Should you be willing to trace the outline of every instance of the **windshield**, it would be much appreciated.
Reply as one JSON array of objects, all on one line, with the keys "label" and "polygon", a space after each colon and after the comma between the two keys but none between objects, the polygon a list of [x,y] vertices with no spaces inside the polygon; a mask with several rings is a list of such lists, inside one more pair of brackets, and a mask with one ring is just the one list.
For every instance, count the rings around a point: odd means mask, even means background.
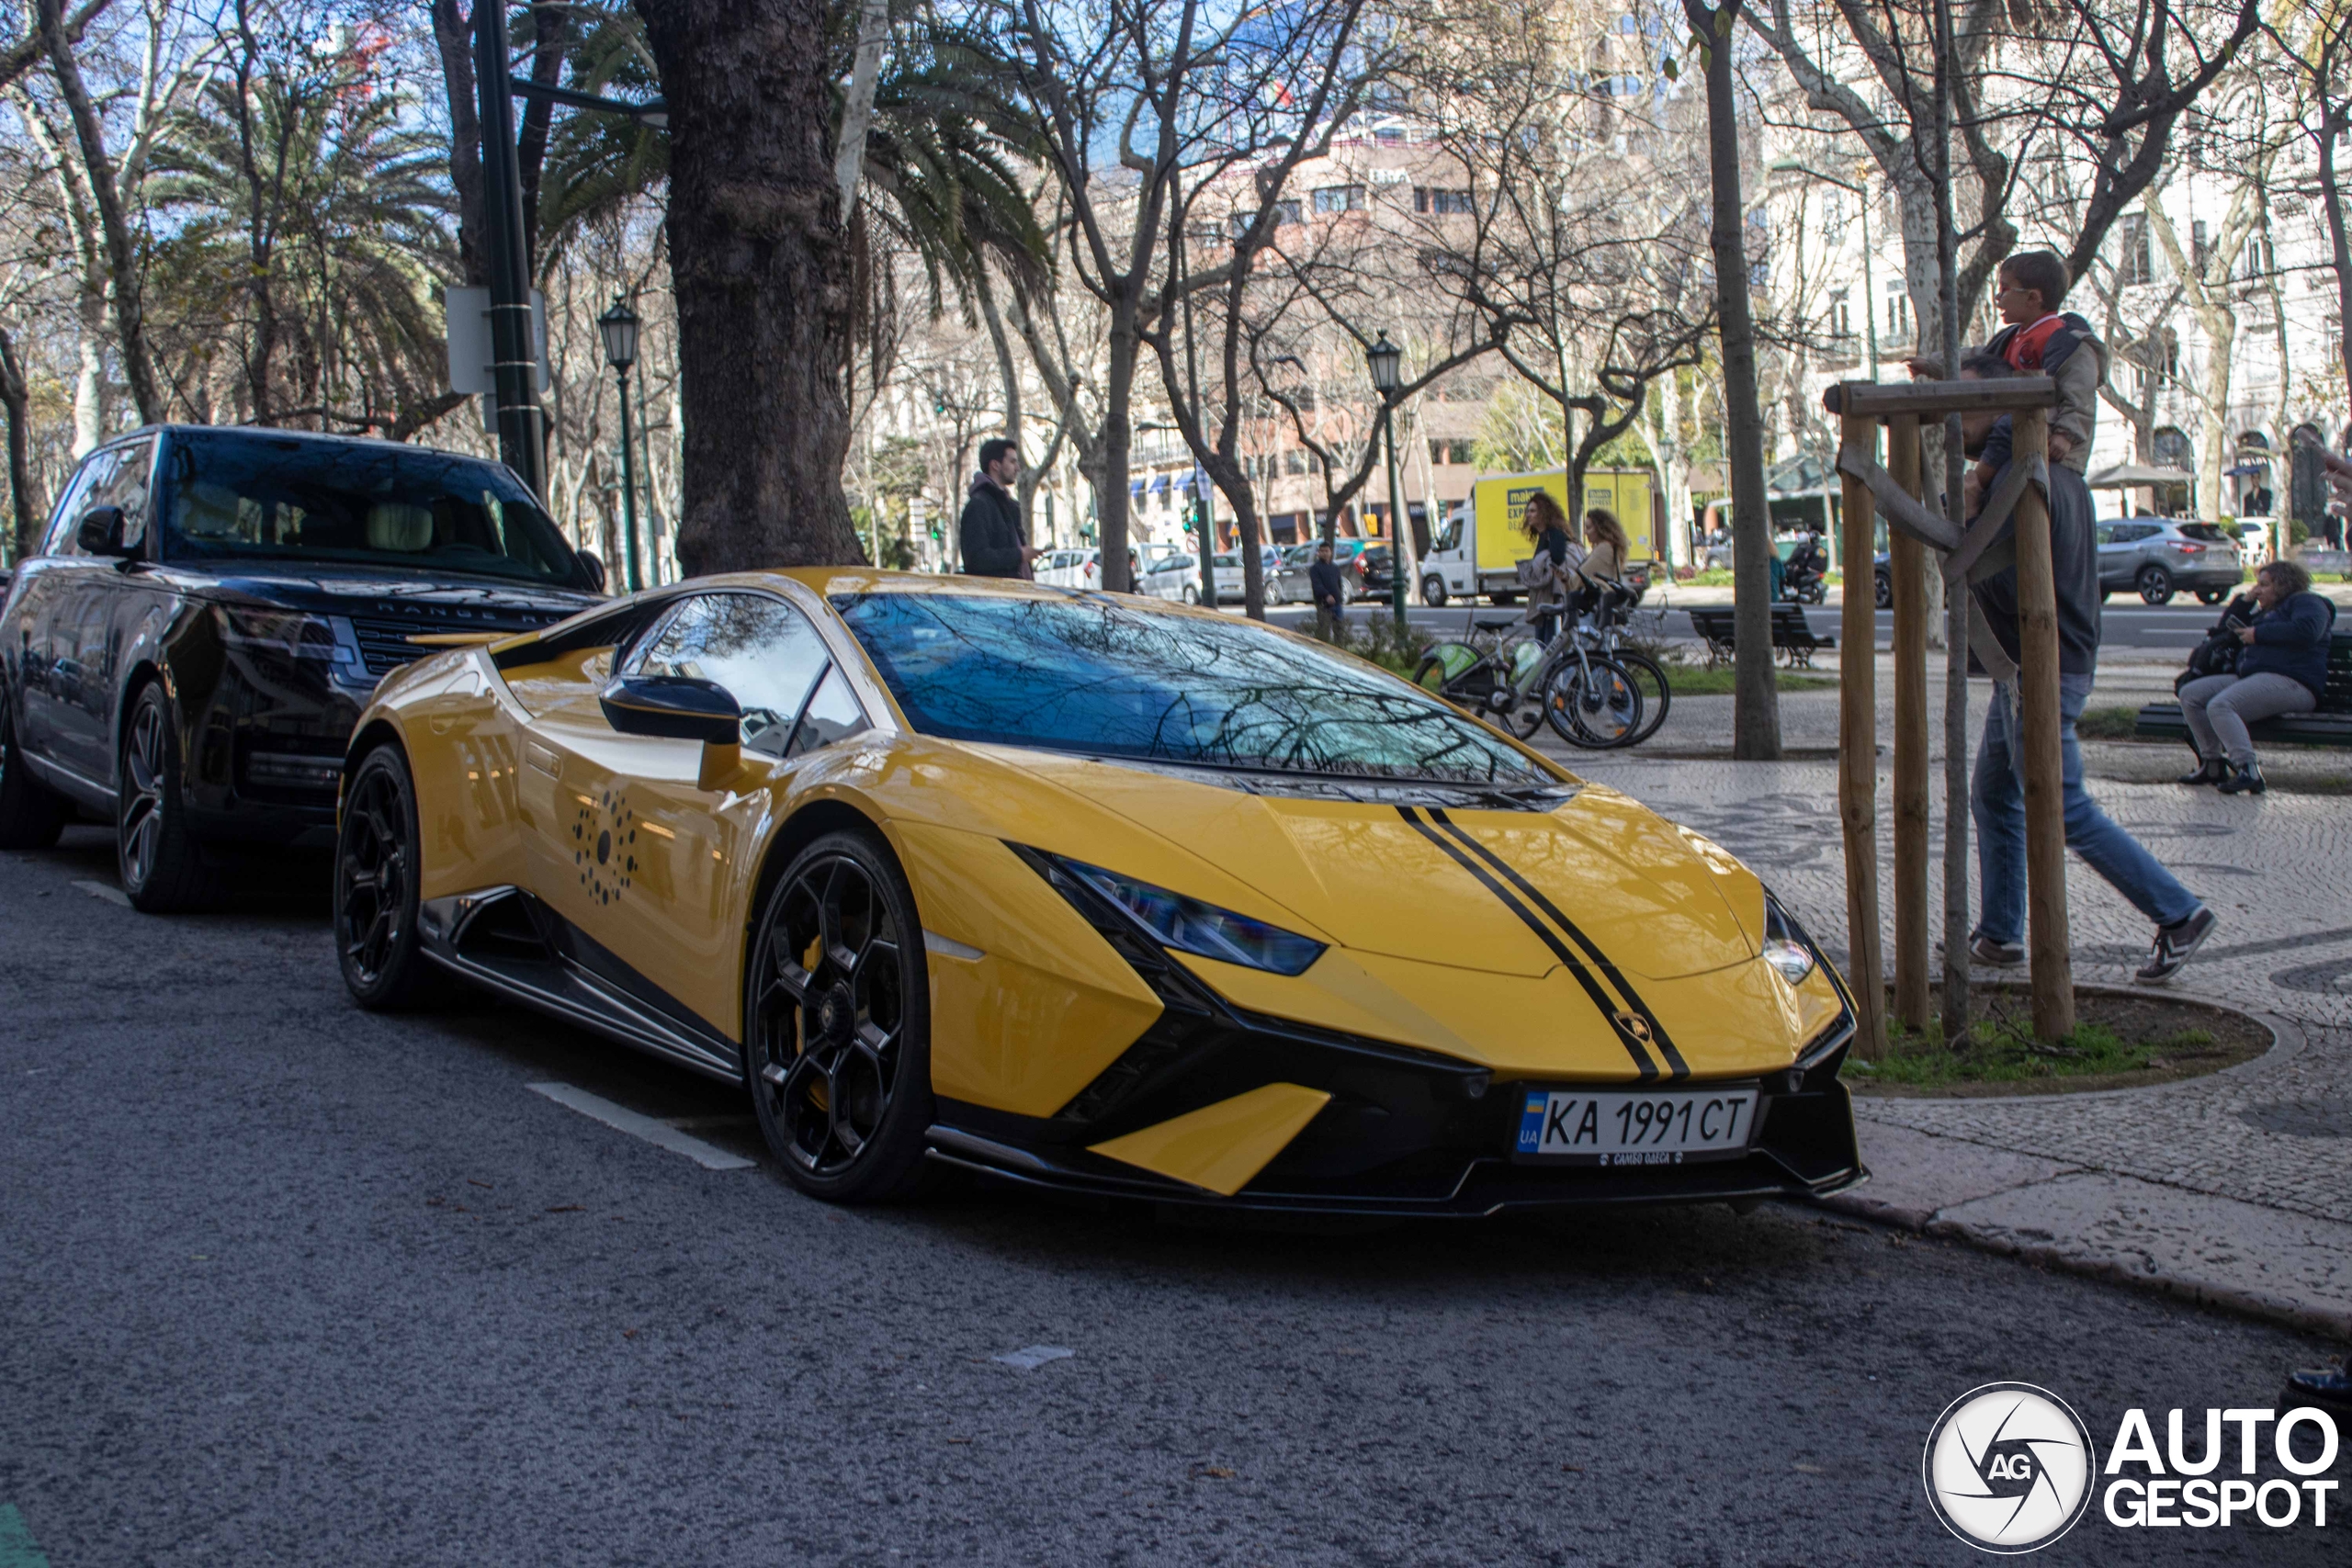
[{"label": "windshield", "polygon": [[1555,788],[1560,781],[1482,726],[1406,682],[1305,641],[1211,617],[1148,613],[1118,604],[922,592],[841,595],[833,601],[918,731],[944,738],[1216,768],[1255,769],[1315,775]]},{"label": "windshield", "polygon": [[431,450],[375,442],[333,442],[243,432],[188,431],[170,434],[162,492],[167,558],[224,561],[292,558],[306,563],[381,566],[430,574],[448,573],[561,586],[586,586],[571,550],[517,480],[498,465]]}]

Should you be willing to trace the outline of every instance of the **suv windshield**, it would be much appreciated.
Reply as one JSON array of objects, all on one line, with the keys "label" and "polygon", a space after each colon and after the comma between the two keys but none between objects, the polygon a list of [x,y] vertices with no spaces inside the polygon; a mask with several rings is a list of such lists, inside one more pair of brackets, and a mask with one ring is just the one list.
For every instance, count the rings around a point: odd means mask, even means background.
[{"label": "suv windshield", "polygon": [[1561,782],[1475,721],[1403,682],[1305,641],[1210,617],[1154,614],[1115,604],[925,592],[840,595],[833,602],[917,730],[945,738],[1214,768],[1263,770],[1311,775],[1552,788]]},{"label": "suv windshield", "polygon": [[175,431],[169,435],[160,497],[166,558],[213,562],[266,558],[384,567],[566,586],[586,586],[572,551],[520,483],[498,465],[426,449],[370,441],[336,442],[252,432]]}]

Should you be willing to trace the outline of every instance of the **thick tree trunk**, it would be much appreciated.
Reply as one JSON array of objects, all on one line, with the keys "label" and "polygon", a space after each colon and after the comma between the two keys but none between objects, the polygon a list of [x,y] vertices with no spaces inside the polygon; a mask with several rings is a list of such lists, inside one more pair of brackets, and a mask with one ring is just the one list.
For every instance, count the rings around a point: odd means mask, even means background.
[{"label": "thick tree trunk", "polygon": [[89,188],[102,225],[111,280],[110,291],[123,373],[142,422],[156,423],[164,417],[163,400],[155,380],[144,329],[141,270],[136,243],[123,203],[99,113],[81,74],[58,0],[39,0],[39,21],[87,173]]},{"label": "thick tree trunk", "polygon": [[848,253],[832,168],[827,84],[816,43],[824,31],[824,7],[815,0],[637,0],[669,108],[672,144],[667,225],[677,312],[684,435],[678,557],[689,573],[863,560],[840,480],[849,430],[841,375],[849,318]]},{"label": "thick tree trunk", "polygon": [[22,559],[39,547],[44,513],[34,489],[28,463],[28,388],[13,342],[5,329],[0,329],[0,410],[5,410],[9,485],[14,514],[12,559]]},{"label": "thick tree trunk", "polygon": [[1101,582],[1106,592],[1126,592],[1132,587],[1125,573],[1129,532],[1129,470],[1132,433],[1132,391],[1141,347],[1132,303],[1113,304],[1105,379],[1105,406],[1101,428],[1102,470],[1097,497]]},{"label": "thick tree trunk", "polygon": [[1782,749],[1771,648],[1769,554],[1772,547],[1765,488],[1762,417],[1758,400],[1755,337],[1745,238],[1730,10],[1714,11],[1698,0],[1683,0],[1691,27],[1709,43],[1705,70],[1712,187],[1712,246],[1718,294],[1735,552],[1735,759],[1777,761]]}]

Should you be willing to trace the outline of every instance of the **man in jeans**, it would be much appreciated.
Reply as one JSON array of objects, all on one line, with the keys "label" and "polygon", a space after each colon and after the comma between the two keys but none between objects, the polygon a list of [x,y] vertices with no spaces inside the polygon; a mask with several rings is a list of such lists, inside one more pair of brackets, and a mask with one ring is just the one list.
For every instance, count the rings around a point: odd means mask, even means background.
[{"label": "man in jeans", "polygon": [[1344,627],[1346,603],[1344,581],[1333,559],[1333,544],[1327,539],[1317,545],[1315,560],[1309,570],[1310,590],[1317,612],[1318,634],[1328,640],[1336,640]]},{"label": "man in jeans", "polygon": [[[2085,789],[2075,725],[2092,690],[2100,630],[2100,601],[2092,502],[2081,475],[2052,463],[2047,497],[2057,600],[2064,814],[2066,843],[2157,926],[2150,959],[2133,974],[2140,984],[2164,984],[2181,969],[2216,925],[2214,916],[2129,833],[2108,818]],[[2024,963],[2026,861],[2020,739],[2013,676],[1996,684],[1973,777],[1971,805],[1978,837],[1981,903],[1971,954],[1977,963],[2009,967]],[[2017,572],[2014,565],[1973,587],[1976,607],[2013,671],[2019,656]],[[2007,468],[2006,422],[1989,411],[1962,418],[1968,449]],[[2017,373],[2001,358],[1977,354],[1963,362],[1962,378],[2001,378]],[[1998,468],[1984,489],[1988,495],[1998,490]],[[1988,669],[2005,661],[1985,657]]]}]

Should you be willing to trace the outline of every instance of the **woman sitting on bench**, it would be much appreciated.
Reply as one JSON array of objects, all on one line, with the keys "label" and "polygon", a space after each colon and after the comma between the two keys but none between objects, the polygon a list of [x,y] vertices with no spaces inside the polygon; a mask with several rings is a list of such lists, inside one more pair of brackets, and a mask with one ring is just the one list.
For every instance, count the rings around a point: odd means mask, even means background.
[{"label": "woman sitting on bench", "polygon": [[2177,781],[2186,784],[2214,784],[2224,794],[2262,794],[2267,790],[2247,726],[2254,720],[2313,711],[2324,694],[2335,604],[2311,589],[2311,573],[2297,561],[2274,559],[2258,571],[2253,594],[2258,607],[2251,624],[2237,630],[2242,647],[2234,672],[2208,675],[2188,682],[2178,690],[2182,711],[2201,761],[2199,767]]}]

